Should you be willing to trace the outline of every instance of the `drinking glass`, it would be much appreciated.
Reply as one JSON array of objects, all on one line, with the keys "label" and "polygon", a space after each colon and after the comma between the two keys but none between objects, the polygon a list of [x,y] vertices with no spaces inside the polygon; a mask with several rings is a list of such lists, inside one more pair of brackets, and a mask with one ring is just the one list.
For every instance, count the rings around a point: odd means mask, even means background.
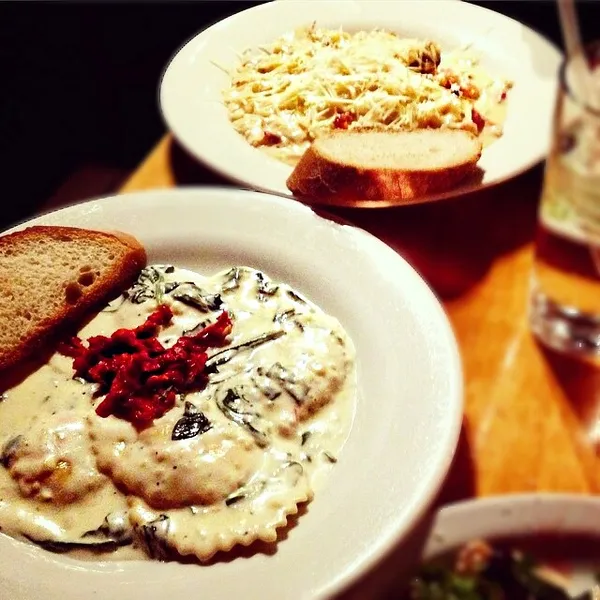
[{"label": "drinking glass", "polygon": [[[546,165],[535,244],[535,250],[530,302],[530,325],[537,338],[546,345],[560,351],[600,360],[600,111],[597,107],[600,102],[600,42],[586,48],[586,55],[565,61],[560,69],[559,88],[553,126],[553,139]],[[593,70],[590,78],[584,82],[579,75],[586,59]]]}]

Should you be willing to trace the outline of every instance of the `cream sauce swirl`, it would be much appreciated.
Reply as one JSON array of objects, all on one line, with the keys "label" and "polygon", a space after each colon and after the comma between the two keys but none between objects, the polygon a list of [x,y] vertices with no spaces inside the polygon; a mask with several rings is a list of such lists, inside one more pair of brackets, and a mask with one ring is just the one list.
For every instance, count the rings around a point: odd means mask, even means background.
[{"label": "cream sauce swirl", "polygon": [[[259,540],[274,542],[279,529],[325,482],[351,429],[355,406],[355,349],[339,322],[285,284],[272,282],[263,272],[238,266],[210,277],[166,265],[147,266],[134,286],[83,327],[78,336],[109,335],[118,328],[139,326],[161,303],[169,305],[175,317],[158,335],[159,341],[168,348],[181,336],[194,334],[226,310],[234,324],[226,347],[208,350],[209,380],[204,389],[179,395],[175,407],[142,430],[117,416],[100,417],[94,410],[104,397],[97,395],[97,385],[73,378],[72,359],[58,353],[19,384],[6,392],[0,405],[0,443],[3,447],[0,474],[0,526],[5,534],[35,542],[51,550],[68,551],[86,559],[102,552],[102,559],[145,558],[165,559],[189,554],[206,561],[217,552]],[[210,424],[208,430],[176,440],[173,432],[179,422],[201,412]]]}]

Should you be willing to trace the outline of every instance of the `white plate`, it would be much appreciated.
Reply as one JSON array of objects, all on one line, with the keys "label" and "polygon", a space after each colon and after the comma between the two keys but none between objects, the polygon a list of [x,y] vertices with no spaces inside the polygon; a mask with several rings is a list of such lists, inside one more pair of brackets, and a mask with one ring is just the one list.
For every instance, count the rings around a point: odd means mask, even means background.
[{"label": "white plate", "polygon": [[448,50],[469,42],[481,56],[483,64],[489,71],[512,79],[515,84],[509,95],[509,103],[504,135],[483,152],[479,165],[485,172],[482,182],[467,184],[446,194],[422,199],[430,200],[453,196],[501,182],[531,167],[544,157],[549,146],[551,117],[554,105],[560,54],[547,40],[518,22],[494,12],[469,3],[446,0],[405,0],[394,2],[386,0],[289,0],[269,3],[240,12],[208,28],[185,44],[168,65],[160,86],[160,107],[166,123],[183,146],[202,162],[219,173],[245,186],[290,195],[285,183],[292,169],[251,146],[231,126],[222,99],[222,90],[229,86],[229,78],[215,63],[229,69],[237,65],[239,52],[273,40],[283,33],[315,21],[321,26],[342,27],[347,30],[370,29],[383,26],[406,36],[431,37]]},{"label": "white plate", "polygon": [[416,272],[394,251],[361,229],[324,220],[303,204],[256,192],[207,188],[139,193],[80,204],[44,216],[27,223],[69,225],[131,232],[146,246],[150,261],[169,262],[208,273],[240,262],[266,271],[269,275],[292,284],[341,321],[355,342],[358,356],[359,395],[356,418],[349,439],[327,484],[272,555],[260,554],[204,566],[143,562],[90,564],[55,555],[0,535],[0,549],[3,565],[0,575],[0,597],[12,600],[126,600],[180,598],[290,600],[324,597],[344,587],[381,558],[424,512],[447,472],[457,441],[462,412],[462,380],[457,346],[447,319],[436,298]]}]

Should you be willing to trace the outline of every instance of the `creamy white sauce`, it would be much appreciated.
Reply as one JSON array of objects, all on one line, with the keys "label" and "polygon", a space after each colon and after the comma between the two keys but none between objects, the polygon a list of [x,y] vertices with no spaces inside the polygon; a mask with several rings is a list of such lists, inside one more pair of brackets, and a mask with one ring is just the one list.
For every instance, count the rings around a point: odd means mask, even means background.
[{"label": "creamy white sauce", "polygon": [[[324,484],[339,455],[351,427],[355,405],[355,369],[353,344],[338,322],[288,286],[271,282],[264,274],[243,266],[206,278],[187,270],[155,266],[146,269],[132,288],[89,322],[78,334],[83,341],[94,335],[111,335],[117,328],[138,326],[162,303],[169,305],[175,316],[170,325],[161,329],[157,337],[166,346],[172,346],[179,337],[199,330],[226,309],[234,324],[226,347],[208,351],[212,368],[206,388],[179,397],[175,407],[142,431],[117,416],[99,417],[94,410],[104,397],[94,397],[97,385],[73,379],[72,359],[58,354],[6,394],[0,405],[0,441],[4,468],[0,467],[0,525],[2,532],[87,558],[89,554],[82,544],[101,544],[102,558],[169,558],[175,553],[208,559],[218,551],[259,540],[275,542],[278,530]],[[187,411],[201,411],[211,424],[209,430],[185,439],[172,440],[174,426]]]}]

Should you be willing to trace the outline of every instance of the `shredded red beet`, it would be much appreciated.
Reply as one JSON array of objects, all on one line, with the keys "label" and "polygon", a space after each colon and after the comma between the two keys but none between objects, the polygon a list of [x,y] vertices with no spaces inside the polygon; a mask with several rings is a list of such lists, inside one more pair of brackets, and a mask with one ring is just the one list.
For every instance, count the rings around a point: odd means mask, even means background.
[{"label": "shredded red beet", "polygon": [[110,336],[92,336],[87,341],[87,348],[77,336],[62,344],[59,350],[64,354],[73,358],[74,375],[87,381],[100,384],[98,395],[106,394],[104,400],[96,407],[96,413],[102,417],[113,415],[131,422],[137,427],[143,427],[162,416],[174,406],[177,393],[201,389],[207,384],[205,369],[208,348],[222,346],[233,325],[227,312],[222,312],[215,323],[209,325],[193,336],[181,336],[171,348],[165,348],[156,337],[160,327],[169,324],[174,314],[167,305],[160,305],[143,324],[133,329],[119,329]]}]

